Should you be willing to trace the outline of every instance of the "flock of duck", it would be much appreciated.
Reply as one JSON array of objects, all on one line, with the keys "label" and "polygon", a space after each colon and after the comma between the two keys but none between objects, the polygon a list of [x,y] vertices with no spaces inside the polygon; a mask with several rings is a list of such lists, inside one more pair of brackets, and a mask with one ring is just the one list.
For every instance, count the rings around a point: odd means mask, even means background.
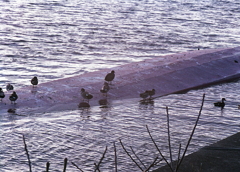
[{"label": "flock of duck", "polygon": [[[115,77],[115,71],[113,70],[105,76],[105,81],[100,91],[102,93],[107,97],[107,94],[110,89],[110,86]],[[89,100],[93,98],[93,95],[88,92],[83,88],[81,90],[81,95],[83,99],[83,100],[79,105],[79,107],[90,107],[89,102]],[[151,89],[153,90],[147,90],[144,92],[139,94],[142,99],[141,102],[145,103],[147,102],[151,102],[153,98],[152,97],[154,94],[155,96],[155,89]],[[15,105],[15,102],[18,98],[18,96],[15,91],[13,91],[11,95],[9,97],[10,102],[11,100],[11,104],[14,103]],[[224,108],[226,99],[224,98],[222,98],[222,100],[218,102],[215,102],[214,105],[221,108],[222,109]],[[33,87],[38,85],[38,79],[35,75],[31,80],[31,85],[32,83]],[[6,90],[9,91],[14,90],[14,88],[13,85],[9,84],[6,86]],[[4,97],[5,99],[5,95],[1,87],[0,90],[0,96],[1,102]],[[239,107],[240,109],[240,104]]]},{"label": "flock of duck", "polygon": [[[15,105],[15,102],[18,98],[18,96],[16,92],[14,91],[13,91],[11,95],[9,97],[10,102],[11,100],[11,104],[14,103]],[[31,81],[31,82],[33,86],[33,87],[38,84],[38,78],[35,76],[34,76]],[[9,84],[6,86],[6,90],[9,91],[14,90],[14,88],[13,85]],[[0,96],[1,102],[4,97],[5,99],[5,94],[2,89],[1,87],[0,90]]]}]

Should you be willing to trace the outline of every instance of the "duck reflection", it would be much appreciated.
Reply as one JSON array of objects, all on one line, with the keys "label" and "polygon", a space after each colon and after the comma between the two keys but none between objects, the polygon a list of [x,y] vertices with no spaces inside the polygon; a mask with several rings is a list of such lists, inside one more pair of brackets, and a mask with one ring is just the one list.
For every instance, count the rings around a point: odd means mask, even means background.
[{"label": "duck reflection", "polygon": [[80,102],[78,106],[80,108],[90,108],[90,104],[87,102],[83,102],[85,101],[81,102]]},{"label": "duck reflection", "polygon": [[100,106],[100,108],[109,108],[109,103],[107,99],[105,97],[104,99],[100,99],[98,102]]},{"label": "duck reflection", "polygon": [[144,108],[142,109],[153,108],[154,106],[154,100],[150,99],[146,99],[148,100],[140,100],[139,103],[139,108],[141,109]]},{"label": "duck reflection", "polygon": [[81,107],[80,110],[81,110],[80,113],[80,121],[84,121],[89,119],[90,117],[91,112],[89,107]]},{"label": "duck reflection", "polygon": [[37,92],[37,88],[35,87],[34,87],[31,89],[31,93],[34,94],[38,93]]}]

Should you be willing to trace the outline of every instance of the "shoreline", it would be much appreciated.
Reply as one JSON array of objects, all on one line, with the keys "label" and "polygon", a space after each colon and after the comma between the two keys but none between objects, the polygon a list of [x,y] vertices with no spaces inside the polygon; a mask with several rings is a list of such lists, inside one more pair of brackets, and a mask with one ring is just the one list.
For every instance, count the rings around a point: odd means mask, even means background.
[{"label": "shoreline", "polygon": [[110,69],[104,69],[97,71],[62,79],[41,83],[35,88],[28,86],[15,90],[19,97],[15,105],[11,104],[8,99],[9,93],[8,94],[0,105],[0,109],[10,109],[8,108],[24,109],[31,112],[46,112],[66,110],[73,110],[78,109],[78,105],[82,100],[80,92],[81,88],[84,88],[93,95],[93,99],[89,101],[91,106],[95,106],[99,105],[99,100],[106,99],[100,92],[100,90],[104,82],[104,76],[112,70],[115,70],[116,76],[107,97],[108,101],[121,100],[129,98],[139,98],[140,93],[154,88],[157,94],[153,97],[159,97],[174,93],[190,91],[188,90],[199,88],[240,78],[240,47],[235,47],[235,48],[199,50],[179,53],[170,55],[160,56],[156,58],[149,59],[139,62],[135,62]]},{"label": "shoreline", "polygon": [[[234,172],[238,172],[240,168],[240,132],[237,133],[232,135],[213,144],[204,147],[195,152],[184,157],[183,161],[179,169],[179,172],[196,172],[200,171],[205,172],[225,172],[229,171]],[[170,168],[166,165],[156,170],[153,170],[153,172],[171,172]],[[174,166],[176,163],[176,161],[174,161]]]}]

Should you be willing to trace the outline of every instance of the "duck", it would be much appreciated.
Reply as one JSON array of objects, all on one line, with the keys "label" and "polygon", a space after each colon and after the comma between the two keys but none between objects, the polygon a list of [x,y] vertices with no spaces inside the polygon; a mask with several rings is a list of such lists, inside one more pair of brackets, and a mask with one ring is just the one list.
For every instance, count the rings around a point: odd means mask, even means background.
[{"label": "duck", "polygon": [[104,82],[104,84],[100,91],[101,93],[106,94],[107,97],[107,93],[110,89],[109,84],[106,82]]},{"label": "duck", "polygon": [[18,98],[18,96],[14,90],[13,93],[10,95],[9,100],[10,100],[12,104],[13,101],[15,105],[15,102]]},{"label": "duck", "polygon": [[155,96],[155,89],[151,89],[153,90],[147,90],[146,92],[149,94],[150,98],[151,99],[154,94]]},{"label": "duck", "polygon": [[32,83],[33,87],[36,85],[38,85],[38,79],[35,75],[31,80],[31,85]]},{"label": "duck", "polygon": [[6,86],[6,90],[9,91],[14,89],[13,85],[9,84]]},{"label": "duck", "polygon": [[146,92],[140,93],[140,97],[144,99],[145,100],[149,95],[148,91],[144,91]]},{"label": "duck", "polygon": [[105,77],[105,81],[107,81],[110,85],[113,80],[114,80],[115,76],[115,72],[113,69],[110,74],[109,72]]},{"label": "duck", "polygon": [[89,103],[89,100],[93,98],[93,96],[89,93],[86,91],[85,90],[83,87],[81,90],[81,97],[82,95],[83,99],[87,99]]},{"label": "duck", "polygon": [[222,107],[220,108],[223,109],[225,105],[225,102],[223,102],[227,100],[224,98],[222,98],[222,100],[218,102],[215,102],[214,105],[218,107]]},{"label": "duck", "polygon": [[0,94],[1,102],[2,100],[5,96],[4,92],[3,91],[1,87],[0,90]]}]

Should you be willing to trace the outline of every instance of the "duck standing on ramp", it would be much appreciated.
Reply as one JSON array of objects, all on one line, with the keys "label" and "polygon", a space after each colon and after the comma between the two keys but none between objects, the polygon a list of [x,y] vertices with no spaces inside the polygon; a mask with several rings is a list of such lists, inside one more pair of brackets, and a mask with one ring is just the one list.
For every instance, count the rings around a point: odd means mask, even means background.
[{"label": "duck standing on ramp", "polygon": [[152,96],[155,95],[155,89],[151,89],[153,90],[148,90],[146,91],[149,95],[151,100],[152,98]]},{"label": "duck standing on ramp", "polygon": [[106,80],[109,84],[113,84],[111,82],[114,80],[115,76],[115,72],[113,69],[110,74],[109,72],[105,77],[105,82]]},{"label": "duck standing on ramp", "polygon": [[150,94],[146,91],[142,93],[140,93],[140,97],[143,98],[143,101],[147,100],[146,99],[149,95]]},{"label": "duck standing on ramp", "polygon": [[0,90],[0,94],[1,102],[2,100],[5,96],[4,92],[3,91],[1,87]]},{"label": "duck standing on ramp", "polygon": [[93,98],[93,96],[88,92],[84,90],[86,89],[82,88],[81,91],[81,97],[82,95],[83,99],[86,99],[89,103],[89,100]]},{"label": "duck standing on ramp", "polygon": [[35,75],[31,80],[31,85],[32,83],[33,87],[36,85],[38,85],[38,79]]},{"label": "duck standing on ramp", "polygon": [[9,91],[14,89],[13,85],[9,84],[6,86],[6,90]]},{"label": "duck standing on ramp", "polygon": [[106,82],[104,82],[104,84],[100,91],[102,93],[106,95],[107,98],[107,93],[110,89],[109,84]]},{"label": "duck standing on ramp", "polygon": [[15,105],[15,102],[18,98],[18,96],[14,90],[13,93],[10,95],[9,100],[10,100],[12,104],[13,101]]}]

